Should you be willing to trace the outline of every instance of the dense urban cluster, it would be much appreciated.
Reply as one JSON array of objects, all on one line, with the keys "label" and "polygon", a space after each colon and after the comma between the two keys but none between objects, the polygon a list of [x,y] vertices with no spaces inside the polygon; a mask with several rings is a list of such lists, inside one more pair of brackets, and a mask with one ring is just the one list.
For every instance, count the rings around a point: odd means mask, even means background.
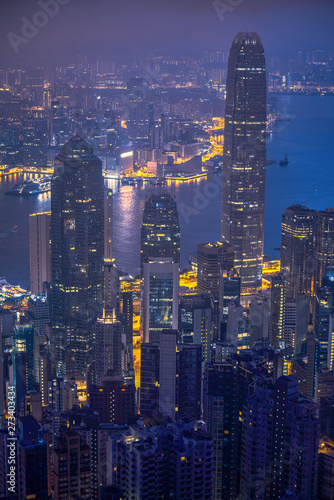
[{"label": "dense urban cluster", "polygon": [[[30,214],[30,292],[0,281],[0,498],[86,500],[270,500],[325,500],[334,498],[334,208],[317,211],[295,203],[282,213],[280,262],[263,262],[266,156],[266,137],[273,121],[282,119],[269,92],[333,93],[333,57],[326,52],[299,53],[294,63],[265,62],[264,49],[257,33],[240,33],[234,38],[228,59],[222,50],[205,54],[200,60],[140,54],[127,66],[108,62],[88,63],[84,58],[69,66],[0,70],[0,175],[23,170],[47,175],[46,180],[14,186],[10,194],[25,196],[51,190],[51,211]],[[193,272],[180,274],[182,235],[173,182],[209,175],[220,175],[222,190],[222,215],[221,241],[198,242],[197,253],[191,257]],[[113,191],[104,184],[111,177],[126,185],[151,184],[142,213],[139,274],[134,281],[120,271],[113,253]],[[15,401],[15,434],[9,425]]]}]

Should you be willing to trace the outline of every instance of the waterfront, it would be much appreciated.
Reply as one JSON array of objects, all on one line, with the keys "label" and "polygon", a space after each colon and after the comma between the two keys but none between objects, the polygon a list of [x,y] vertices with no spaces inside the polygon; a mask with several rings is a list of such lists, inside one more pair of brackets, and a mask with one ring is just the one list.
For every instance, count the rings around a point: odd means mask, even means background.
[{"label": "waterfront", "polygon": [[[280,234],[281,212],[292,203],[300,203],[316,209],[323,209],[334,205],[334,172],[332,162],[332,138],[334,134],[334,101],[331,97],[309,96],[279,96],[279,110],[292,121],[280,122],[274,128],[274,134],[268,138],[267,157],[277,160],[276,164],[267,166],[265,222],[265,252],[274,258],[280,254],[274,249],[280,246]],[[4,263],[0,268],[0,276],[6,276],[8,282],[29,289],[29,213],[45,211],[50,208],[50,192],[27,198],[5,196],[4,192],[9,190],[14,183],[22,181],[26,176],[15,174],[0,179],[0,262]],[[198,242],[212,241],[220,238],[221,197],[220,179],[219,174],[198,180],[172,184],[179,205],[181,232],[181,269],[188,267],[188,257],[190,252],[195,251]],[[114,255],[120,269],[134,275],[139,272],[140,242],[140,226],[145,198],[152,186],[146,183],[143,187],[122,186],[110,180],[106,183],[115,190],[114,201]],[[281,168],[278,162],[284,158],[287,153],[289,165]],[[17,225],[17,231],[7,231]]]}]

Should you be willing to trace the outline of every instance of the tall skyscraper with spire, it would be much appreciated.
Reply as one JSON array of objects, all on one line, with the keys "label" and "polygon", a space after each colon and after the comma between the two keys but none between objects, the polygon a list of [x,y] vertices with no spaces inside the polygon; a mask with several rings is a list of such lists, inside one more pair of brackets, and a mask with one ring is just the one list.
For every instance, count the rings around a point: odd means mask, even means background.
[{"label": "tall skyscraper with spire", "polygon": [[235,247],[235,266],[239,271],[242,285],[242,294],[254,293],[260,283],[262,268],[265,188],[266,150],[266,86],[265,59],[263,45],[257,33],[244,33],[240,32],[234,39],[230,50],[226,88],[225,132],[224,141],[222,223],[222,239]]},{"label": "tall skyscraper with spire", "polygon": [[56,374],[60,376],[77,372],[85,373],[92,345],[92,338],[96,319],[102,316],[103,298],[104,210],[102,167],[100,159],[93,154],[93,148],[77,134],[64,145],[61,151],[56,157],[51,192],[51,237],[52,271],[52,312],[51,316],[52,328],[52,353]]}]

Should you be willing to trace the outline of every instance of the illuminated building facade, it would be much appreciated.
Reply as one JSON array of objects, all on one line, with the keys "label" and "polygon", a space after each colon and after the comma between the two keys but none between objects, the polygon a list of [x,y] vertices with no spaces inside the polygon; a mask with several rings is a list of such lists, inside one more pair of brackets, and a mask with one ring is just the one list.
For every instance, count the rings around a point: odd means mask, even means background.
[{"label": "illuminated building facade", "polygon": [[104,221],[103,213],[104,207],[102,163],[93,153],[93,148],[77,135],[67,142],[55,159],[55,171],[52,179],[51,214],[52,286],[52,352],[55,369],[58,375],[74,372],[85,373],[92,344],[92,328],[97,318],[102,316],[103,302],[103,283]]},{"label": "illuminated building facade", "polygon": [[327,208],[326,210],[318,212],[317,217],[316,242],[317,262],[317,271],[316,282],[317,286],[322,286],[322,280],[323,278],[329,270],[334,268],[334,208]]},{"label": "illuminated building facade", "polygon": [[178,213],[175,196],[170,193],[159,191],[149,194],[146,198],[141,229],[141,263],[148,262],[151,258],[160,257],[165,257],[172,258],[173,262],[180,263],[180,229]]},{"label": "illuminated building facade", "polygon": [[255,33],[239,33],[233,41],[230,52],[226,85],[226,103],[223,171],[222,206],[222,239],[235,247],[235,267],[240,272],[242,290],[243,294],[254,293],[261,283],[263,243],[265,188],[266,151],[266,82],[264,50],[259,36]]},{"label": "illuminated building facade", "polygon": [[271,345],[275,346],[279,345],[279,341],[284,340],[285,309],[286,299],[286,287],[285,278],[283,274],[278,274],[270,278],[270,315],[269,334]]},{"label": "illuminated building facade", "polygon": [[314,244],[317,212],[300,205],[293,205],[286,209],[282,215],[281,240],[281,268],[286,277],[286,290],[287,298],[296,299],[298,294],[302,293],[310,298],[314,297],[315,291],[315,282],[314,284],[316,264],[315,251]]},{"label": "illuminated building facade", "polygon": [[159,341],[160,335],[162,329],[169,329],[178,330],[178,308],[179,286],[179,263],[174,262],[169,258],[157,258],[143,264],[143,289],[142,300],[143,336],[145,342],[155,342]]},{"label": "illuminated building facade", "polygon": [[167,192],[159,191],[150,194],[147,198],[145,204],[141,229],[141,260],[142,282],[142,296],[141,300],[143,337],[145,342],[154,342],[159,341],[159,336],[162,329],[178,329],[178,301],[180,254],[180,228],[177,208],[175,197]]}]

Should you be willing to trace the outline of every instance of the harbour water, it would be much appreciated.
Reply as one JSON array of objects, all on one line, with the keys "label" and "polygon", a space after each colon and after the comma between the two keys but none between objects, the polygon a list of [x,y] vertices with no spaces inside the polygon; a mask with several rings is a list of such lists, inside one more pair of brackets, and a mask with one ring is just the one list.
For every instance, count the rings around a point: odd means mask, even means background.
[{"label": "harbour water", "polygon": [[[280,235],[281,214],[284,209],[295,202],[318,210],[334,206],[334,164],[332,147],[334,134],[334,99],[326,96],[280,96],[278,99],[280,112],[291,120],[280,122],[273,126],[273,134],[267,138],[267,156],[278,163],[267,166],[265,220],[265,236],[264,251],[272,257],[279,257]],[[6,276],[8,282],[29,288],[29,214],[48,210],[50,206],[50,193],[24,198],[3,195],[17,182],[22,182],[26,177],[18,174],[0,178],[0,276]],[[216,174],[199,180],[172,184],[172,188],[175,193],[179,208],[181,231],[181,269],[188,267],[188,259],[189,253],[196,250],[197,243],[220,239],[221,197],[220,175]],[[114,255],[120,269],[134,276],[139,272],[140,244],[140,226],[145,198],[150,190],[154,189],[149,183],[141,187],[124,186],[109,180],[108,185],[114,189]],[[286,154],[290,163],[286,166],[279,166],[279,162]],[[17,231],[8,231],[17,225]]]}]

